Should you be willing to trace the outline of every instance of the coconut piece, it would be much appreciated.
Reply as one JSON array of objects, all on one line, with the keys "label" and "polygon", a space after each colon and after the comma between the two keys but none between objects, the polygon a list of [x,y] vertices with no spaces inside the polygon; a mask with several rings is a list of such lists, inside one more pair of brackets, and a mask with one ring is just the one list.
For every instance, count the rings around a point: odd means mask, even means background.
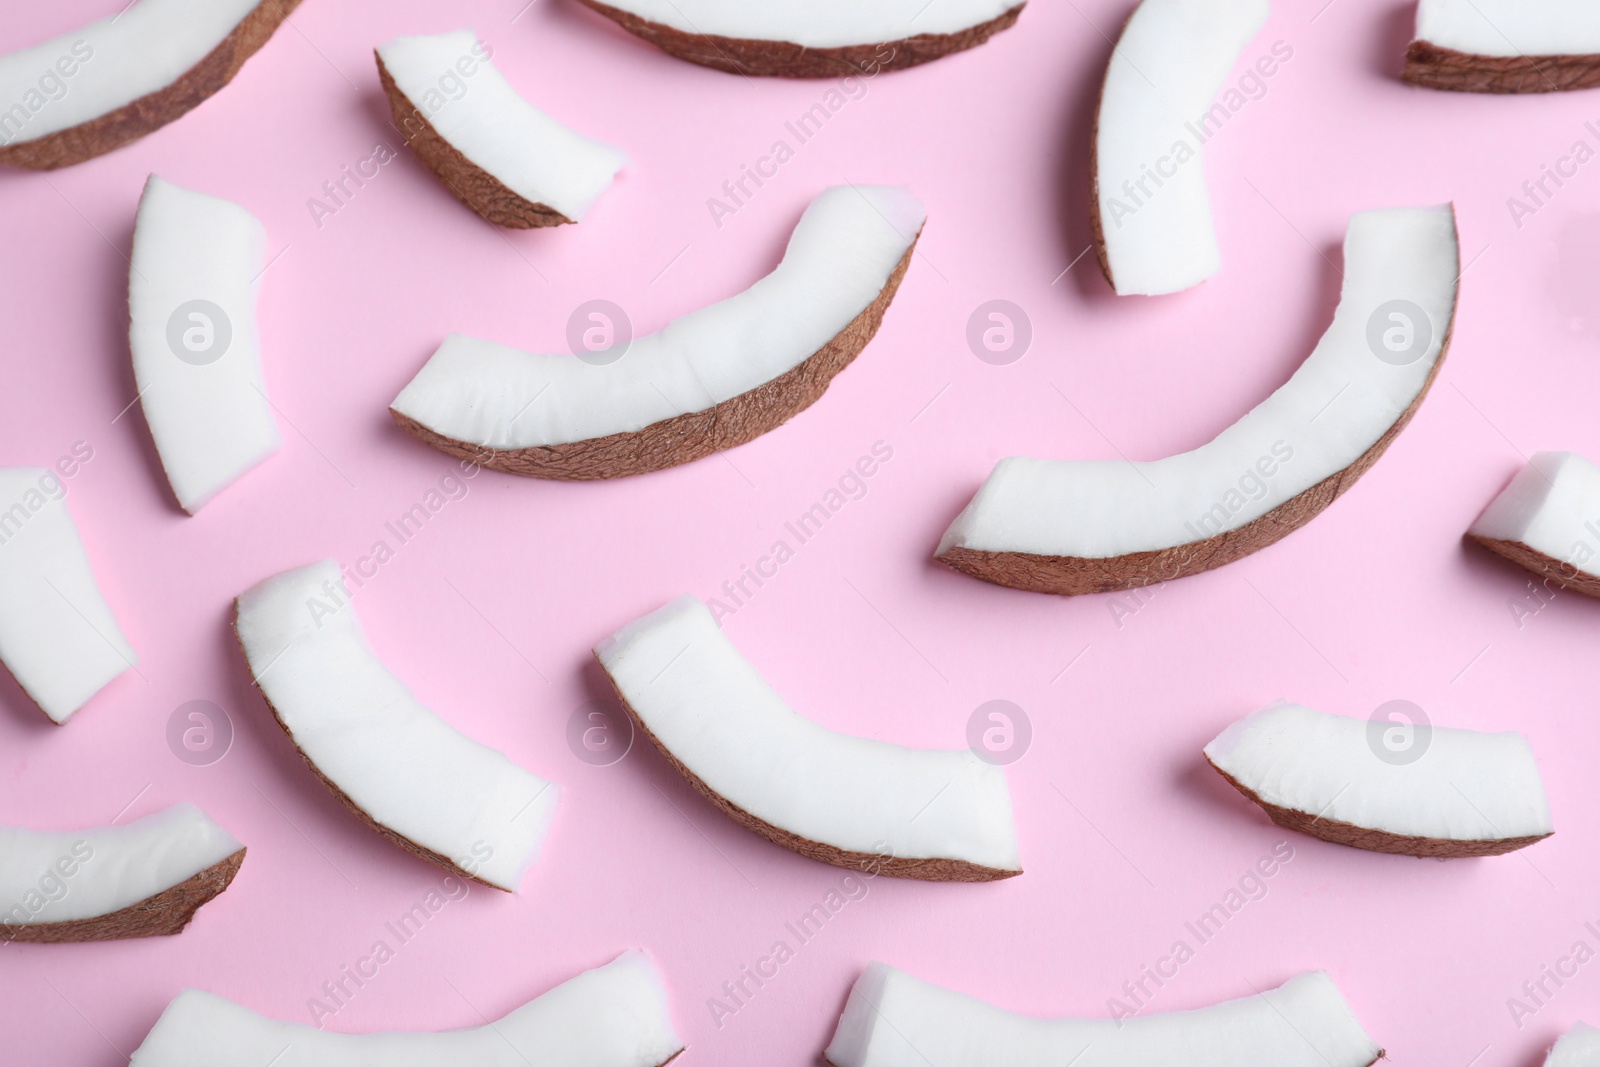
[{"label": "coconut piece", "polygon": [[672,765],[704,796],[732,819],[777,844],[824,863],[891,876],[936,881],[988,881],[1020,874],[1009,792],[1003,772],[967,751],[920,750],[829,731],[792,711],[725,637],[707,607],[688,594],[622,628],[594,649],[627,711]]},{"label": "coconut piece", "polygon": [[1420,0],[1417,10],[1415,39],[1408,48],[1402,78],[1413,85],[1442,90],[1494,93],[1536,93],[1600,87],[1600,9],[1585,0]]},{"label": "coconut piece", "polygon": [[1600,1064],[1600,1029],[1580,1022],[1576,1024],[1554,1044],[1544,1062],[1544,1067],[1595,1067]]},{"label": "coconut piece", "polygon": [[[1208,762],[1243,794],[1262,807],[1276,824],[1335,843],[1379,852],[1441,858],[1499,855],[1531,844],[1554,833],[1542,782],[1528,742],[1516,732],[1487,733],[1421,724],[1394,725],[1380,719],[1369,721],[1322,713],[1299,705],[1281,704],[1262,709],[1232,724],[1203,749]],[[1386,731],[1408,729],[1406,749],[1397,750],[1386,745]]]},{"label": "coconut piece", "polygon": [[1537,453],[1489,505],[1468,532],[1467,537],[1515,563],[1562,586],[1589,596],[1600,596],[1600,468],[1575,453]]},{"label": "coconut piece", "polygon": [[659,1067],[685,1049],[671,1021],[665,985],[653,962],[642,951],[629,950],[610,963],[582,973],[496,1020],[480,1027],[439,1032],[393,1032],[346,1034],[268,1019],[222,997],[190,988],[176,996],[131,1058],[132,1067],[320,1067],[456,1067],[527,1067],[532,1064],[572,1067]]},{"label": "coconut piece", "polygon": [[110,681],[135,665],[138,661],[99,590],[65,499],[66,487],[54,471],[41,468],[0,468],[0,658],[29,697],[56,723],[63,723]]},{"label": "coconut piece", "polygon": [[579,221],[630,160],[621,150],[586,137],[558,123],[522,98],[492,63],[489,50],[470,29],[437,35],[398,37],[375,51],[380,78],[396,123],[410,146],[453,194],[493,224],[514,228],[542,227]]},{"label": "coconut piece", "polygon": [[266,238],[260,223],[245,209],[227,200],[187,190],[151,174],[142,195],[136,221],[129,278],[130,346],[139,398],[170,485],[179,505],[191,515],[218,493],[282,447],[262,378],[255,312],[256,283],[263,266]]},{"label": "coconut piece", "polygon": [[85,161],[144,136],[184,115],[230,82],[248,58],[261,48],[301,0],[139,0],[117,14],[32,47],[0,56],[0,162],[32,169],[54,169]]},{"label": "coconut piece", "polygon": [[273,713],[315,775],[356,815],[398,846],[453,873],[512,893],[537,855],[558,802],[559,788],[515,765],[499,751],[465,737],[414,698],[408,688],[381,663],[369,647],[335,561],[326,560],[275,575],[244,593],[236,601],[236,633],[256,682]]},{"label": "coconut piece", "polygon": [[1272,544],[1319,514],[1376,462],[1419,407],[1446,353],[1456,305],[1459,254],[1453,211],[1447,206],[1362,212],[1351,219],[1345,245],[1343,291],[1332,323],[1310,356],[1283,387],[1200,449],[1149,462],[1003,459],[941,539],[936,558],[962,573],[1015,588],[1069,595],[1139,587],[1219,567]]},{"label": "coconut piece", "polygon": [[1204,170],[1203,145],[1214,130],[1208,110],[1245,46],[1265,23],[1269,13],[1267,0],[1142,0],[1128,21],[1109,62],[1101,93],[1090,156],[1094,188],[1092,223],[1099,263],[1118,295],[1162,295],[1193,287],[1215,274],[1221,265]]},{"label": "coconut piece", "polygon": [[812,404],[873,337],[908,265],[925,216],[921,202],[899,187],[853,186],[828,188],[807,207],[776,270],[744,292],[686,315],[653,334],[593,354],[535,354],[453,333],[391,404],[391,416],[407,432],[448,454],[493,469],[527,476],[570,479],[613,478],[667,468],[742,444],[777,427]]},{"label": "coconut piece", "polygon": [[245,857],[244,846],[193,804],[179,804],[124,826],[113,825],[55,833],[0,825],[0,939],[44,943],[95,941],[178,934],[199,908],[228,887]]},{"label": "coconut piece", "polygon": [[1024,5],[1006,0],[943,0],[930,6],[925,0],[876,0],[868,5],[845,0],[815,0],[803,5],[742,2],[735,0],[581,0],[587,6],[675,57],[726,72],[755,76],[830,78],[908,68],[980,45],[993,35],[1014,25]]},{"label": "coconut piece", "polygon": [[1070,1064],[1074,1067],[1132,1067],[1136,1065],[1181,1064],[1185,1067],[1368,1067],[1384,1054],[1358,1023],[1331,977],[1323,971],[1306,973],[1265,992],[1196,1010],[1125,1018],[1032,1018],[1004,1011],[980,1000],[924,982],[881,963],[872,963],[855,983],[824,1059],[835,1067],[996,1067],[1000,1065]]}]

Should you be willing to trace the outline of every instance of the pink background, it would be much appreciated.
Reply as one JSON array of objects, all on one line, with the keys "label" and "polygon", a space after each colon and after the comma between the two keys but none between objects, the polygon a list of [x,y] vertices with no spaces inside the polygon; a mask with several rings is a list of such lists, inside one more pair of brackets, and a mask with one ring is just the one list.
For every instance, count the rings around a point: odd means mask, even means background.
[{"label": "pink background", "polygon": [[[1592,664],[1598,606],[1571,594],[1518,621],[1527,576],[1460,541],[1471,519],[1533,450],[1600,451],[1594,412],[1600,162],[1517,228],[1504,202],[1600,119],[1600,94],[1499,99],[1411,90],[1396,79],[1414,8],[1386,2],[1281,3],[1244,61],[1286,40],[1295,55],[1211,143],[1207,164],[1226,268],[1200,290],[1160,300],[1113,299],[1089,256],[1087,145],[1097,85],[1129,0],[1035,0],[1015,28],[969,54],[877,79],[720,229],[705,204],[830,85],[742,79],[671,60],[567,0],[351,4],[309,0],[230,86],[184,119],[120,151],[59,173],[0,173],[3,463],[48,464],[84,439],[96,452],[68,495],[101,584],[142,661],[59,730],[0,680],[3,821],[72,829],[194,800],[250,846],[237,882],[176,939],[0,949],[0,1026],[9,1062],[89,1066],[121,1063],[180,988],[205,987],[270,1016],[308,1022],[307,1000],[442,878],[356,822],[308,773],[251,688],[229,628],[233,596],[271,573],[329,555],[351,563],[455,464],[393,429],[384,408],[449,330],[556,351],[577,303],[603,297],[625,306],[640,333],[744,287],[771,267],[808,199],[842,181],[908,183],[930,209],[920,252],[876,340],[810,412],[726,456],[618,483],[564,484],[483,473],[359,593],[358,610],[377,650],[445,719],[566,790],[543,857],[514,897],[479,889],[447,907],[328,1023],[337,1030],[474,1026],[632,945],[651,950],[667,977],[689,1064],[816,1064],[855,976],[873,958],[1023,1013],[1095,1015],[1285,836],[1202,764],[1199,748],[1227,722],[1280,696],[1361,718],[1393,697],[1417,701],[1438,724],[1524,731],[1540,760],[1559,833],[1530,851],[1483,861],[1434,862],[1364,853],[1293,835],[1294,859],[1155,998],[1152,1011],[1197,1007],[1325,967],[1396,1063],[1529,1067],[1600,992],[1600,964],[1589,965],[1519,1030],[1505,1004],[1598,920]],[[1284,381],[1325,327],[1338,293],[1338,248],[1351,211],[1455,201],[1468,268],[1450,360],[1409,430],[1349,495],[1301,532],[1246,561],[1143,594],[1060,599],[984,586],[930,561],[939,534],[999,456],[1155,457],[1201,444]],[[684,590],[710,597],[881,439],[895,454],[854,501],[724,625],[736,644],[799,711],[833,728],[914,745],[958,747],[977,705],[1001,697],[1026,709],[1036,736],[1009,773],[1026,875],[983,887],[876,880],[720,1029],[706,1004],[845,876],[747,834],[702,801],[650,750],[601,768],[578,761],[564,739],[573,709],[603,694],[588,649],[613,629]],[[266,375],[285,449],[191,519],[169,496],[133,394],[124,303],[133,211],[149,171],[254,211],[282,256],[263,279],[259,309]],[[563,122],[628,150],[636,163],[577,228],[504,234],[476,220],[405,150],[319,230],[306,201],[381,141],[399,149],[374,73],[374,43],[466,24],[488,40],[510,81]],[[1009,367],[980,363],[963,339],[971,310],[995,297],[1021,304],[1036,331],[1030,352]],[[167,750],[167,718],[193,698],[225,707],[237,736],[220,763],[190,767]],[[121,7],[118,0],[8,10],[0,51],[26,46]]]}]

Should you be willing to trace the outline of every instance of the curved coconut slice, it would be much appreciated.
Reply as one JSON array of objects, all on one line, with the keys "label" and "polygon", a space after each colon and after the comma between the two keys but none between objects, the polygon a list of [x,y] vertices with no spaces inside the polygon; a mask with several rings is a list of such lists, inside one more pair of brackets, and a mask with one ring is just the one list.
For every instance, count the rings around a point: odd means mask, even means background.
[{"label": "curved coconut slice", "polygon": [[1578,1022],[1557,1041],[1550,1051],[1544,1063],[1544,1067],[1595,1067],[1600,1064],[1600,1029]]},{"label": "curved coconut slice", "polygon": [[775,843],[822,862],[899,877],[938,881],[986,881],[1020,874],[1009,792],[1003,772],[967,751],[920,750],[832,732],[793,712],[725,637],[701,601],[686,595],[624,627],[594,650],[626,708],[667,759],[703,795],[732,819]]},{"label": "curved coconut slice", "polygon": [[1383,740],[1387,724],[1321,713],[1299,705],[1276,705],[1233,723],[1203,750],[1208,761],[1229,782],[1264,809],[1276,824],[1335,843],[1379,852],[1443,858],[1499,855],[1529,845],[1554,833],[1542,782],[1528,742],[1517,732],[1487,733],[1432,726],[1415,726],[1407,759],[1393,759]]},{"label": "curved coconut slice", "polygon": [[379,74],[396,123],[414,151],[456,196],[491,223],[512,228],[542,227],[579,221],[630,160],[620,150],[581,135],[560,124],[524,100],[492,64],[488,50],[469,29],[439,35],[400,37],[376,49]]},{"label": "curved coconut slice", "polygon": [[433,447],[479,465],[520,475],[569,479],[615,478],[682,464],[749,441],[780,425],[815,402],[874,335],[906,269],[924,219],[924,206],[907,191],[893,186],[830,187],[812,202],[793,233],[780,266],[747,291],[685,316],[627,346],[595,353],[542,355],[452,334],[390,406],[396,424]]},{"label": "curved coconut slice", "polygon": [[872,963],[855,983],[825,1057],[834,1067],[997,1067],[1001,1065],[1070,1064],[1074,1067],[1128,1067],[1157,1064],[1190,1067],[1369,1067],[1383,1052],[1366,1034],[1326,971],[1306,973],[1263,993],[1196,1010],[1126,1018],[1038,1019],[1004,1011],[980,1000],[924,982],[881,963]]},{"label": "curved coconut slice", "polygon": [[257,684],[272,711],[314,773],[351,811],[400,847],[447,870],[511,893],[539,851],[558,801],[559,788],[515,765],[499,751],[465,737],[420,703],[377,658],[368,645],[335,562],[327,560],[282,573],[255,586],[237,599],[235,630]]},{"label": "curved coconut slice", "polygon": [[138,662],[99,589],[65,499],[66,487],[53,471],[41,468],[0,468],[0,658],[32,700],[56,723],[63,723],[108,683]]},{"label": "curved coconut slice", "polygon": [[1203,145],[1214,130],[1208,110],[1243,49],[1269,17],[1268,0],[1143,0],[1130,18],[1110,60],[1102,89],[1090,160],[1094,184],[1093,224],[1100,265],[1117,294],[1161,295],[1193,287],[1215,274],[1221,266],[1203,165]]},{"label": "curved coconut slice", "polygon": [[301,0],[139,0],[119,13],[30,48],[0,56],[0,163],[35,169],[54,169],[91,159],[148,134],[186,114],[230,82],[248,58],[261,48]]},{"label": "curved coconut slice", "polygon": [[130,345],[139,397],[168,481],[181,507],[190,514],[282,446],[262,379],[255,315],[255,284],[263,265],[266,238],[260,223],[243,207],[226,200],[190,191],[151,175],[142,194],[136,222],[129,277]]},{"label": "curved coconut slice", "polygon": [[1537,453],[1485,510],[1467,534],[1470,539],[1538,575],[1589,596],[1600,596],[1600,469],[1579,455],[1568,453]]},{"label": "curved coconut slice", "polygon": [[132,1067],[366,1067],[380,1063],[386,1067],[527,1067],[531,1064],[571,1067],[660,1067],[685,1048],[672,1026],[665,986],[657,969],[644,953],[631,949],[609,964],[585,972],[516,1009],[499,1020],[477,1028],[430,1033],[404,1032],[345,1034],[265,1018],[222,997],[189,988],[175,998],[131,1058]]},{"label": "curved coconut slice", "polygon": [[1078,594],[1142,586],[1215,568],[1270,545],[1319,514],[1374,464],[1415,413],[1445,356],[1456,305],[1459,246],[1451,207],[1369,211],[1353,216],[1346,238],[1343,292],[1332,323],[1308,359],[1274,394],[1205,446],[1152,462],[1003,459],[944,535],[936,556],[955,570],[998,584],[1042,592]]},{"label": "curved coconut slice", "polygon": [[0,900],[11,905],[0,916],[0,939],[44,943],[97,941],[178,934],[201,906],[228,888],[243,861],[246,848],[193,804],[179,804],[124,826],[111,825],[78,831],[52,832],[0,826]]},{"label": "curved coconut slice", "polygon": [[812,0],[807,4],[751,3],[735,0],[582,0],[584,4],[675,57],[730,73],[798,78],[825,78],[902,69],[928,62],[981,44],[1016,21],[1024,4],[1010,0],[941,0],[935,5],[922,0],[877,0],[866,4],[845,0]]},{"label": "curved coconut slice", "polygon": [[1414,40],[1409,47],[1402,76],[1410,84],[1442,90],[1496,93],[1535,93],[1600,87],[1600,9],[1585,0],[1419,0]]}]

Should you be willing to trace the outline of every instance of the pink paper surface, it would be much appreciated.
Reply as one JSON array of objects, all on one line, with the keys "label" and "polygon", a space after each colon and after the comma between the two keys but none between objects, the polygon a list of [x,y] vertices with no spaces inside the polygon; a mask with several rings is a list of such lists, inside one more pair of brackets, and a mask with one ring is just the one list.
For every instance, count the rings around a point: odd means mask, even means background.
[{"label": "pink paper surface", "polygon": [[[1586,163],[1519,225],[1506,202],[1581,141],[1600,148],[1600,94],[1500,98],[1411,90],[1396,79],[1414,6],[1356,0],[1279,5],[1239,68],[1285,41],[1294,54],[1206,149],[1224,271],[1198,290],[1159,300],[1113,298],[1089,254],[1087,149],[1099,82],[1128,0],[1035,0],[1015,27],[973,52],[865,82],[758,192],[719,225],[706,204],[838,84],[737,78],[670,59],[570,1],[307,3],[228,87],[185,118],[126,148],[61,172],[0,174],[5,388],[0,393],[0,462],[48,465],[83,440],[94,449],[67,496],[103,589],[141,659],[62,729],[49,724],[8,677],[0,683],[0,820],[60,830],[127,820],[185,799],[199,804],[250,847],[238,880],[174,939],[0,948],[0,1060],[91,1067],[123,1063],[179,989],[200,986],[273,1017],[310,1023],[312,1001],[443,877],[356,822],[306,769],[252,688],[230,629],[232,597],[272,573],[330,555],[350,564],[386,539],[397,554],[357,596],[375,650],[447,721],[565,789],[544,854],[515,897],[477,888],[439,913],[324,1024],[339,1031],[475,1026],[633,945],[650,950],[667,977],[689,1064],[817,1064],[854,977],[874,958],[1021,1013],[1099,1016],[1182,938],[1196,950],[1146,1010],[1197,1008],[1325,967],[1395,1063],[1531,1067],[1554,1036],[1594,1009],[1600,965],[1580,967],[1538,1005],[1523,992],[1599,927],[1593,662],[1600,606],[1576,595],[1532,599],[1526,574],[1461,542],[1463,530],[1532,451],[1565,448],[1598,457],[1595,283],[1600,274],[1600,163]],[[1000,456],[1153,458],[1201,444],[1281,384],[1311,349],[1338,298],[1340,242],[1352,211],[1453,200],[1467,268],[1450,359],[1410,428],[1344,499],[1279,545],[1223,569],[1138,594],[1053,598],[982,585],[931,561],[938,536]],[[384,529],[457,467],[392,427],[385,407],[449,331],[558,352],[572,308],[600,297],[624,306],[640,334],[745,287],[772,267],[804,205],[827,184],[907,183],[930,210],[919,252],[877,338],[812,409],[754,443],[683,468],[609,483],[565,484],[481,473],[404,546]],[[1008,769],[1026,875],[994,885],[944,885],[876,879],[803,945],[785,928],[846,878],[751,835],[715,811],[643,744],[612,766],[589,766],[568,748],[568,721],[587,700],[611,707],[588,650],[607,633],[681,592],[719,596],[879,441],[893,458],[723,624],[734,642],[797,711],[838,730],[920,746],[958,747],[979,704],[1005,698],[1030,717],[1032,748]],[[1558,835],[1512,857],[1447,863],[1364,853],[1281,832],[1204,765],[1199,748],[1228,722],[1279,697],[1363,719],[1390,698],[1416,701],[1436,723],[1525,733],[1545,777]],[[264,222],[273,256],[258,304],[265,375],[286,445],[192,519],[172,502],[137,404],[126,343],[126,264],[137,197],[149,172],[244,205]],[[370,49],[394,35],[475,28],[512,84],[563,123],[626,149],[636,162],[579,227],[502,233],[474,218],[399,142],[379,88]],[[967,317],[992,298],[1023,307],[1035,336],[1020,362],[990,366],[967,348]],[[191,699],[225,708],[235,737],[221,761],[193,767],[168,750],[168,718]],[[0,51],[28,46],[122,5],[87,2],[8,9]],[[1185,929],[1285,840],[1294,857],[1204,945]],[[320,225],[308,202],[382,143],[397,155]],[[711,1004],[782,939],[795,955],[731,1014]]]}]

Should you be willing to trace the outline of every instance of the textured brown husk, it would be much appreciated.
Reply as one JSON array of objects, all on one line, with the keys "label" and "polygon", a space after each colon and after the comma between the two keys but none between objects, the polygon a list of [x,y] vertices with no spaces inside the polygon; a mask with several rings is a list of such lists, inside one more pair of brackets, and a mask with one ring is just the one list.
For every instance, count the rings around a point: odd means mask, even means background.
[{"label": "textured brown husk", "polygon": [[[405,851],[454,875],[502,892],[512,892],[503,887],[487,881],[462,868],[448,858],[409,839],[377,821],[325,774],[299,746],[292,731],[269,699],[251,670],[254,687],[260,692],[264,703],[314,776],[353,814],[382,836]],[[249,657],[238,635],[239,602],[236,597],[234,634],[249,669]]]},{"label": "textured brown husk", "polygon": [[564,444],[516,449],[493,449],[447,437],[392,408],[391,417],[401,429],[444,453],[486,468],[523,476],[575,480],[608,479],[650,472],[690,462],[749,441],[780,426],[820,398],[833,378],[853,361],[877,331],[915,250],[915,238],[873,302],[822,348],[789,371],[749,391],[701,411],[674,416],[638,430]]},{"label": "textured brown husk", "polygon": [[61,943],[118,940],[144,937],[176,935],[184,929],[199,908],[228,888],[244,859],[247,849],[241,848],[222,860],[181,882],[130,906],[101,916],[60,922],[33,924],[0,924],[0,942]]},{"label": "textured brown husk", "polygon": [[772,842],[813,860],[865,873],[928,881],[985,882],[1014,877],[1023,871],[992,868],[957,859],[943,858],[909,858],[846,850],[799,836],[769,823],[746,811],[716,792],[675,756],[669,748],[656,737],[607,672],[619,701],[636,726],[665,758],[700,794],[737,823]]},{"label": "textured brown husk", "polygon": [[1470,540],[1524,568],[1553,582],[1561,587],[1591,597],[1600,597],[1600,577],[1579,570],[1571,564],[1538,551],[1522,542],[1484,537],[1469,532],[1466,536]]},{"label": "textured brown husk", "polygon": [[1165,548],[1100,559],[1012,552],[993,552],[960,547],[951,548],[935,558],[956,570],[987,582],[1022,590],[1068,595],[1124,590],[1159,583],[1223,566],[1271,545],[1320,514],[1371,468],[1405,427],[1427,395],[1447,355],[1452,336],[1458,296],[1437,358],[1416,398],[1376,442],[1353,463],[1245,525],[1205,539]]},{"label": "textured brown husk", "polygon": [[[618,23],[626,30],[681,59],[729,73],[790,78],[828,78],[905,69],[974,47],[1015,23],[1025,3],[1019,3],[993,19],[951,34],[921,34],[895,41],[824,48],[810,48],[790,42],[735,38],[689,33],[645,19],[595,0],[581,0],[585,5]],[[886,58],[882,52],[892,50]]]},{"label": "textured brown husk", "polygon": [[45,136],[0,148],[0,163],[37,170],[57,169],[91,159],[146,135],[179,118],[227,85],[251,56],[262,47],[301,0],[262,0],[211,52],[171,84],[87,122]]},{"label": "textured brown husk", "polygon": [[1276,825],[1333,843],[1370,851],[1427,858],[1470,858],[1500,855],[1526,847],[1552,835],[1548,834],[1512,838],[1459,840],[1400,835],[1325,818],[1309,813],[1271,804],[1207,758],[1207,762],[1243,795],[1262,808]]},{"label": "textured brown husk", "polygon": [[1489,56],[1465,53],[1418,39],[1409,45],[1402,74],[1403,80],[1416,86],[1449,91],[1506,94],[1524,94],[1586,89],[1600,87],[1600,55]]},{"label": "textured brown husk", "polygon": [[398,87],[379,54],[374,52],[379,74],[396,125],[410,148],[455,196],[487,221],[502,227],[524,229],[570,224],[574,221],[547,205],[522,197],[470,160],[440,135],[417,106]]},{"label": "textured brown husk", "polygon": [[[1090,214],[1092,231],[1097,260],[1105,279],[1115,292],[1116,286],[1106,246],[1099,197],[1098,142],[1100,114],[1104,99],[1105,86],[1110,74],[1110,65],[1115,59],[1115,47],[1107,65],[1106,76],[1102,78],[1091,131],[1089,165],[1091,181],[1090,188],[1091,205]],[[1132,16],[1131,12],[1118,35],[1119,42]]]}]

